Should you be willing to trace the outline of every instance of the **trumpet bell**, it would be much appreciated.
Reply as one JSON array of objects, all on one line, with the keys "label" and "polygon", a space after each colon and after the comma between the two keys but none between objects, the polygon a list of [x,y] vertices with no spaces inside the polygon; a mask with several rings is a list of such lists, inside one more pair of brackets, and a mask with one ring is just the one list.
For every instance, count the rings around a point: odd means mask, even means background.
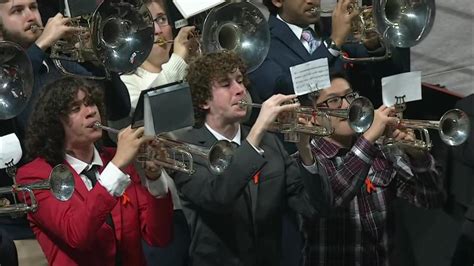
[{"label": "trumpet bell", "polygon": [[146,6],[140,3],[128,2],[121,0],[106,0],[101,3],[92,16],[91,30],[92,46],[98,58],[107,70],[115,72],[124,73],[132,71],[141,65],[146,59],[151,51],[154,41],[154,26],[152,17]]},{"label": "trumpet bell", "polygon": [[231,163],[234,151],[234,147],[230,141],[221,140],[217,142],[210,148],[208,156],[209,168],[212,173],[218,175],[224,172]]},{"label": "trumpet bell", "polygon": [[263,61],[268,53],[270,41],[270,34],[268,24],[262,12],[255,6],[248,2],[239,2],[237,3],[230,3],[223,6],[212,9],[206,18],[202,27],[202,48],[204,53],[209,53],[224,50],[229,50],[239,54],[247,66],[248,72],[255,70]]},{"label": "trumpet bell", "polygon": [[447,144],[451,146],[456,146],[461,144],[465,142],[469,136],[470,130],[470,126],[469,119],[466,113],[459,109],[452,109],[447,112],[441,117],[439,127],[440,128],[439,133],[442,140]]},{"label": "trumpet bell", "polygon": [[26,106],[32,93],[33,83],[33,72],[31,63],[28,57],[22,48],[18,45],[11,42],[1,41],[0,46],[0,120],[10,119],[21,113]]},{"label": "trumpet bell", "polygon": [[74,178],[71,172],[65,164],[59,164],[54,167],[50,175],[49,183],[50,189],[53,194],[57,199],[61,201],[65,201],[69,200],[72,196],[75,187]]},{"label": "trumpet bell", "polygon": [[348,111],[348,122],[350,127],[357,133],[362,133],[369,129],[373,122],[374,118],[374,109],[373,105],[369,99],[365,97],[358,97],[352,102],[350,107]]}]

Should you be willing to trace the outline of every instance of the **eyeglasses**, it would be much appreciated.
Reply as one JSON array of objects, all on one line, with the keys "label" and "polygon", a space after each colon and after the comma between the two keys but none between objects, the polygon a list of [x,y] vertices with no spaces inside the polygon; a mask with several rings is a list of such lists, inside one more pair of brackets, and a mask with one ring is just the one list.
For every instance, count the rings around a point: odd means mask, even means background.
[{"label": "eyeglasses", "polygon": [[157,16],[154,20],[153,18],[153,22],[158,24],[160,27],[163,26],[168,26],[169,24],[168,17],[165,15],[161,15]]},{"label": "eyeglasses", "polygon": [[342,96],[335,96],[328,99],[316,105],[319,107],[321,107],[324,105],[328,107],[329,108],[336,109],[341,108],[343,101],[344,98],[350,105],[356,98],[360,97],[358,92],[350,92]]}]

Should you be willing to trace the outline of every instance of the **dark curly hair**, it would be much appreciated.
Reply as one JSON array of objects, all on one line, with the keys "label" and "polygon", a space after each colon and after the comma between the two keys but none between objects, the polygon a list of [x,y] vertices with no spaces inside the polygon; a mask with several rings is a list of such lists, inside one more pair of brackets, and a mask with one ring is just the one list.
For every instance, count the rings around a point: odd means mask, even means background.
[{"label": "dark curly hair", "polygon": [[105,112],[103,100],[103,89],[96,83],[83,79],[72,77],[64,77],[46,85],[43,89],[37,101],[33,112],[30,118],[25,137],[26,157],[27,161],[40,157],[44,158],[50,165],[55,165],[63,162],[65,154],[65,133],[62,121],[67,121],[70,113],[72,105],[79,90],[84,91],[91,102],[97,106],[102,118],[105,117]]},{"label": "dark curly hair", "polygon": [[269,11],[270,14],[274,16],[276,16],[278,13],[278,7],[275,6],[272,2],[272,0],[264,0],[262,1],[265,6],[266,6]]},{"label": "dark curly hair", "polygon": [[195,126],[198,127],[203,126],[207,112],[200,107],[208,100],[212,100],[212,82],[220,79],[226,77],[238,68],[243,75],[243,83],[246,87],[249,83],[246,73],[246,67],[243,61],[236,53],[228,51],[219,51],[221,52],[209,53],[197,58],[189,65],[186,79],[190,86],[196,122]]}]

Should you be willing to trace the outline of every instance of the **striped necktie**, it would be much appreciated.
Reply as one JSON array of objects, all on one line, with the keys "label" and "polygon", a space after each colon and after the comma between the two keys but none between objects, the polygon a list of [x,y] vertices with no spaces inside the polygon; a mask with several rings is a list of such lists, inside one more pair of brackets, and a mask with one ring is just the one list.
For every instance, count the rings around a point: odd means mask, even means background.
[{"label": "striped necktie", "polygon": [[305,28],[307,29],[304,29],[301,36],[301,40],[307,41],[309,48],[308,52],[311,54],[318,48],[320,44],[320,40],[316,39],[311,29],[309,28]]}]

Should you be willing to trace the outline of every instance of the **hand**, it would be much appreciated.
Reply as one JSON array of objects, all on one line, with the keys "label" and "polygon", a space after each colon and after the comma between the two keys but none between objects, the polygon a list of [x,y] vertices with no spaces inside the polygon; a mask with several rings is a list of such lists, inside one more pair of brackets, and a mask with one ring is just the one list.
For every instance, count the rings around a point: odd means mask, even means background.
[{"label": "hand", "polygon": [[[311,149],[311,145],[310,143],[311,139],[311,135],[303,133],[299,133],[299,140],[296,144],[296,146],[299,152],[300,157],[304,165],[308,166],[314,164],[314,158]],[[300,117],[298,122],[303,125],[307,127],[313,127],[315,126],[314,122],[314,118],[309,119],[305,117]]]},{"label": "hand", "polygon": [[382,46],[381,45],[379,35],[377,32],[367,32],[363,37],[361,40],[364,45],[367,49],[367,50],[372,51],[377,49]]},{"label": "hand", "polygon": [[354,3],[353,0],[339,0],[333,12],[332,17],[332,31],[331,38],[336,44],[336,46],[340,48],[345,42],[347,37],[351,31],[351,23],[354,18],[359,15],[358,9],[353,9],[349,13],[349,8],[351,4],[357,5],[357,2]]},{"label": "hand", "polygon": [[272,96],[263,103],[258,117],[251,130],[246,140],[255,146],[259,146],[259,144],[264,132],[268,130],[272,125],[272,124],[279,115],[281,113],[287,111],[292,111],[299,107],[299,103],[282,104],[293,100],[298,96],[294,95],[288,95],[278,94]]},{"label": "hand", "polygon": [[133,129],[129,126],[118,133],[117,148],[116,153],[112,161],[119,169],[123,170],[130,164],[137,154],[142,144],[149,141],[154,138],[149,136],[144,136],[144,128],[142,127],[135,129]]},{"label": "hand", "polygon": [[197,43],[198,41],[194,35],[196,33],[194,32],[195,28],[194,26],[187,26],[182,28],[181,28],[178,34],[174,40],[174,43],[173,52],[178,55],[185,60],[187,60],[190,54],[193,54],[193,50],[194,52],[198,47],[199,43]]},{"label": "hand", "polygon": [[52,46],[55,42],[64,37],[68,34],[72,34],[77,33],[83,30],[82,28],[78,27],[74,27],[67,25],[70,23],[71,19],[67,17],[63,17],[62,13],[58,13],[53,17],[49,18],[47,23],[42,33],[39,38],[35,42],[38,47],[44,51]]},{"label": "hand", "polygon": [[389,115],[395,111],[394,107],[387,107],[383,105],[374,111],[374,120],[371,126],[363,135],[367,140],[373,143],[381,136],[382,136],[384,132],[387,125],[395,125],[399,122],[398,118],[389,116]]},{"label": "hand", "polygon": [[168,157],[167,156],[166,149],[162,146],[160,142],[155,139],[151,140],[141,145],[140,152],[145,153],[141,157],[144,159],[140,161],[142,167],[144,170],[146,178],[152,180],[157,180],[161,175],[162,166],[158,163]]}]

